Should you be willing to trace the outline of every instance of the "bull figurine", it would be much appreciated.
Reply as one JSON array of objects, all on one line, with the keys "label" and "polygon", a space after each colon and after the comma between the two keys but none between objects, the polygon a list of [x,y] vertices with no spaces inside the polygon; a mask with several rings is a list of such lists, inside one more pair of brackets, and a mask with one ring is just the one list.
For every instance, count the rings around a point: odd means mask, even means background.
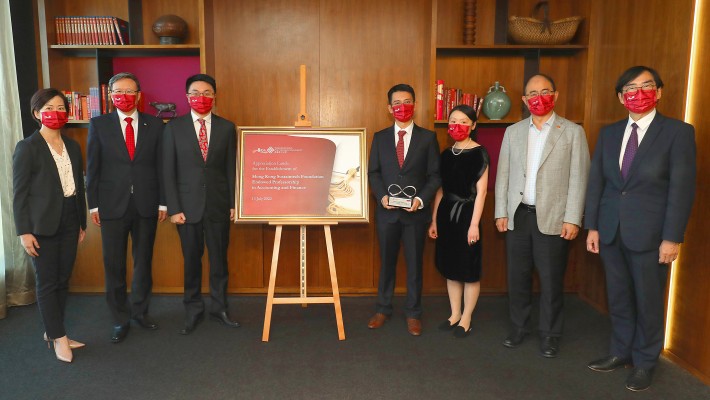
[{"label": "bull figurine", "polygon": [[157,110],[158,110],[156,117],[160,117],[162,112],[168,112],[172,113],[171,118],[176,116],[177,115],[176,111],[176,107],[175,103],[166,103],[150,102],[149,104]]}]

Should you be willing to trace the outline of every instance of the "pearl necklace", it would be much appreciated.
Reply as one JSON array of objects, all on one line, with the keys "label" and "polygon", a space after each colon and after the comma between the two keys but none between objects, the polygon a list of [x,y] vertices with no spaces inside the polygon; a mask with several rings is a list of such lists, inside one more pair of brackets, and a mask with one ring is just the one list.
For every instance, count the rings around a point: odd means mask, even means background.
[{"label": "pearl necklace", "polygon": [[470,136],[466,142],[466,146],[462,147],[458,153],[456,152],[455,151],[455,144],[451,147],[451,151],[453,155],[457,156],[463,153],[463,152],[466,148],[471,140]]}]

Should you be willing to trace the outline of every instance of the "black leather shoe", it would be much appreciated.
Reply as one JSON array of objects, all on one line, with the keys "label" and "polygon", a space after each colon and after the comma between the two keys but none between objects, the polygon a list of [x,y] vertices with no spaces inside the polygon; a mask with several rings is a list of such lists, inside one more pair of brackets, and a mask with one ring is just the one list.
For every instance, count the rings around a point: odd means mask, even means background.
[{"label": "black leather shoe", "polygon": [[110,340],[114,343],[118,343],[122,341],[126,338],[130,326],[127,324],[125,325],[120,325],[114,326]]},{"label": "black leather shoe", "polygon": [[189,318],[186,320],[184,328],[178,332],[182,335],[188,335],[192,333],[203,319],[204,315],[203,314],[199,314],[199,315],[195,317]]},{"label": "black leather shoe", "polygon": [[651,384],[652,379],[653,369],[648,369],[634,368],[632,372],[627,379],[626,384],[626,388],[632,391],[643,391],[649,388]]},{"label": "black leather shoe", "polygon": [[509,334],[507,338],[503,342],[503,346],[510,348],[515,348],[522,344],[527,333],[521,330],[515,330]]},{"label": "black leather shoe", "polygon": [[627,359],[615,356],[607,356],[607,357],[594,361],[588,364],[588,368],[595,371],[602,372],[610,372],[623,367],[629,367],[631,363],[629,359]]},{"label": "black leather shoe", "polygon": [[559,337],[551,337],[547,336],[542,338],[540,346],[540,351],[542,356],[548,358],[555,358],[559,350]]},{"label": "black leather shoe", "polygon": [[445,321],[441,323],[438,327],[439,330],[446,331],[450,331],[457,327],[457,326],[460,321],[460,320],[456,322],[452,325],[449,321],[450,320],[445,320]]},{"label": "black leather shoe", "polygon": [[141,316],[143,317],[137,317],[132,319],[131,322],[136,324],[142,328],[145,329],[149,330],[153,330],[158,329],[158,326],[146,316]]},{"label": "black leather shoe", "polygon": [[221,311],[223,312],[214,313],[210,313],[210,318],[215,321],[219,322],[227,326],[235,328],[239,327],[240,325],[238,322],[231,320],[226,311]]}]

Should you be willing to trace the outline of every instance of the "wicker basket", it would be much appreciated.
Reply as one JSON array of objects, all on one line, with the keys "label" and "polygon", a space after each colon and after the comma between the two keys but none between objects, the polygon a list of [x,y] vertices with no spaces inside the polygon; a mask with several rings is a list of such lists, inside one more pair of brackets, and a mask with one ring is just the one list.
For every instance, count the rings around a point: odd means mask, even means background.
[{"label": "wicker basket", "polygon": [[524,44],[539,44],[556,45],[569,43],[573,38],[581,22],[585,18],[578,16],[565,18],[552,22],[549,21],[549,6],[547,1],[540,1],[533,9],[533,17],[540,9],[544,9],[544,19],[540,20],[535,18],[510,16],[508,29],[510,37],[515,43]]}]

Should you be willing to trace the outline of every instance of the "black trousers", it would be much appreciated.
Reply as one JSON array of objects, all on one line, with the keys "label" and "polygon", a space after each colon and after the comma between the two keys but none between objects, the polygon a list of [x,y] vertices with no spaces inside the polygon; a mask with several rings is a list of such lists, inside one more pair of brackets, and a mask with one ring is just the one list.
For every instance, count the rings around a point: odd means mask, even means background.
[{"label": "black trousers", "polygon": [[210,267],[209,278],[210,295],[211,299],[210,312],[215,313],[227,310],[227,293],[228,275],[227,252],[229,241],[229,232],[230,224],[228,220],[218,222],[203,218],[200,222],[177,225],[184,259],[184,297],[183,302],[185,306],[187,318],[194,318],[203,313],[205,307],[201,296],[202,276],[202,259],[206,242]]},{"label": "black trousers", "polygon": [[540,300],[539,332],[543,336],[558,337],[562,335],[563,325],[563,288],[568,256],[568,241],[558,235],[547,235],[540,232],[537,224],[536,213],[521,206],[516,210],[514,222],[515,229],[507,232],[506,239],[509,304],[510,318],[514,328],[523,331],[529,331],[529,327],[532,304],[532,278],[533,268],[537,269],[539,277],[541,293]]},{"label": "black trousers", "polygon": [[421,307],[423,251],[428,224],[405,224],[398,221],[394,223],[378,223],[377,228],[380,248],[381,264],[379,279],[376,312],[388,315],[392,315],[392,299],[395,288],[397,260],[401,241],[404,246],[404,253],[407,269],[407,292],[405,306],[405,315],[409,318],[419,319],[422,313],[422,305]]},{"label": "black trousers", "polygon": [[[157,224],[157,216],[147,218],[140,216],[135,205],[133,196],[130,197],[129,204],[123,217],[116,219],[101,219],[101,228],[105,276],[106,298],[115,325],[127,325],[130,318],[141,317],[148,313],[149,306],[152,290],[152,265],[153,249]],[[127,269],[126,264],[128,240],[129,234],[132,241],[133,275],[131,286],[130,305],[128,300],[126,276]]]},{"label": "black trousers", "polygon": [[621,238],[620,232],[617,232],[615,240],[610,245],[600,244],[600,254],[605,268],[609,311],[612,324],[610,355],[632,359],[635,367],[649,369],[654,367],[663,348],[664,332],[665,291],[668,272],[667,264],[658,264],[659,250],[655,249],[648,251],[638,252],[628,249]]},{"label": "black trousers", "polygon": [[34,235],[40,247],[37,251],[38,256],[31,259],[35,269],[37,298],[38,305],[48,338],[53,339],[65,336],[64,318],[69,282],[76,258],[79,232],[80,227],[78,214],[76,196],[64,197],[61,217],[58,231],[52,236]]}]

